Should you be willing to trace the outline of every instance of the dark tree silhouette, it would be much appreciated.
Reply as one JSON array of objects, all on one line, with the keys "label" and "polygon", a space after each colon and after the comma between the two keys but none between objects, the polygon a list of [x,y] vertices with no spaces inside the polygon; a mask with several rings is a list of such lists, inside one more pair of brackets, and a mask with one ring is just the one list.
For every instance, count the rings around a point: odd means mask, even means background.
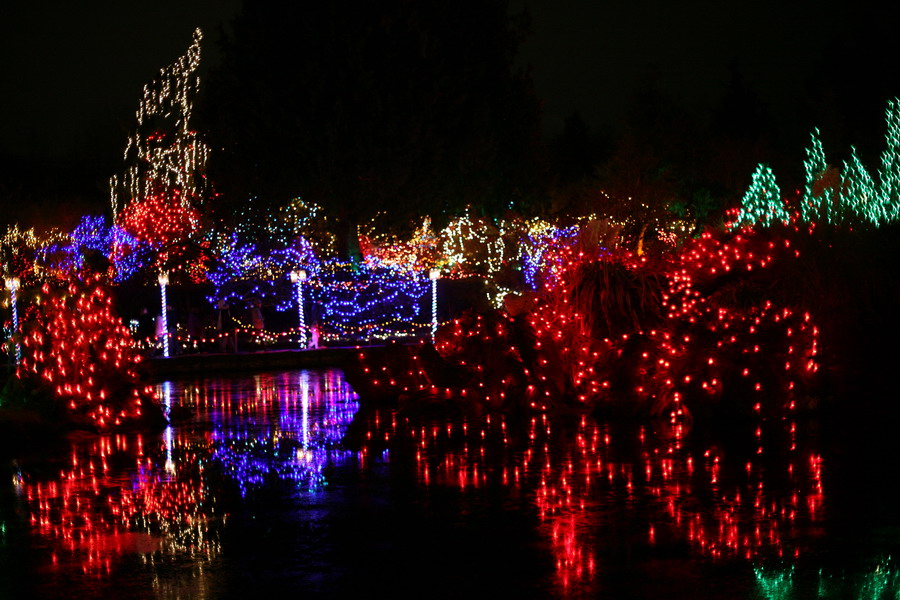
[{"label": "dark tree silhouette", "polygon": [[748,184],[750,175],[759,162],[781,162],[772,156],[773,149],[772,138],[774,134],[772,120],[765,105],[745,80],[741,64],[736,60],[731,63],[729,80],[723,95],[713,113],[710,161],[708,167],[708,177],[716,181],[728,194],[732,202],[737,202]]},{"label": "dark tree silhouette", "polygon": [[513,59],[525,30],[524,18],[510,18],[505,0],[460,0],[453,2],[407,0],[280,3],[269,0],[246,3],[224,45],[222,65],[211,76],[200,110],[214,150],[210,171],[222,194],[219,207],[225,215],[249,198],[272,207],[299,195],[324,207],[333,220],[340,239],[351,240],[357,224],[383,211],[389,214],[389,224],[399,228],[416,225],[413,216],[429,214],[439,223],[467,203],[495,212],[527,199],[535,171],[531,162],[538,129],[539,114],[527,74],[513,68]]},{"label": "dark tree silhouette", "polygon": [[573,182],[580,182],[592,175],[595,168],[605,150],[599,136],[592,132],[582,117],[579,112],[575,112],[565,119],[564,127],[554,146],[554,167],[560,183],[565,184]]}]

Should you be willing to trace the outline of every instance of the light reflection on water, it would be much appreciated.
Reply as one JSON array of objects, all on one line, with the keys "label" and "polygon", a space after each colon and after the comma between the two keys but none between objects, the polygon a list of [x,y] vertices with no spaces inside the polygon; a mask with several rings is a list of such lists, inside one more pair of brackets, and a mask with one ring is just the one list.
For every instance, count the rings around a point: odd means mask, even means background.
[{"label": "light reflection on water", "polygon": [[[269,375],[260,375],[255,378],[256,415],[241,413],[237,418],[229,409],[234,402],[226,401],[224,411],[197,398],[199,415],[215,424],[211,432],[212,458],[238,485],[243,496],[252,488],[261,486],[272,477],[294,483],[301,489],[312,492],[327,484],[323,470],[326,466],[340,464],[351,458],[355,454],[341,447],[342,439],[359,406],[335,372],[326,373],[321,379],[312,378],[308,371],[301,371],[294,378],[279,379]],[[202,388],[196,388],[198,396],[202,394]]]},{"label": "light reflection on water", "polygon": [[[463,424],[457,432],[450,426],[425,425],[391,433],[416,440],[419,480],[427,484],[467,489],[500,485],[516,493],[532,494],[541,530],[548,539],[554,556],[557,585],[563,590],[603,589],[603,554],[613,550],[603,536],[620,537],[622,532],[612,531],[620,519],[635,520],[636,515],[648,518],[629,534],[629,549],[687,542],[696,555],[716,559],[798,558],[807,548],[797,534],[814,526],[821,519],[824,498],[821,458],[816,452],[800,452],[795,444],[796,424],[788,423],[783,437],[788,449],[781,473],[773,472],[766,464],[765,443],[756,439],[756,454],[737,472],[722,473],[728,469],[719,448],[684,448],[680,436],[651,434],[646,427],[618,428],[583,417],[557,431],[547,418],[532,418],[518,443],[510,441],[510,428],[504,418],[486,419],[476,430]],[[510,452],[510,447],[519,445],[522,452]],[[498,446],[482,440],[502,440]]]},{"label": "light reflection on water", "polygon": [[[786,419],[754,422],[710,436],[676,427],[600,422],[589,416],[564,418],[406,414],[389,407],[362,411],[338,370],[292,372],[196,382],[159,384],[159,395],[175,417],[187,407],[192,412],[157,436],[121,435],[77,440],[63,458],[15,462],[9,494],[0,497],[0,552],[10,571],[0,570],[0,597],[113,597],[202,598],[235,597],[287,585],[311,595],[363,594],[376,588],[396,596],[484,596],[506,591],[518,597],[840,598],[894,598],[898,592],[898,570],[889,557],[876,557],[852,571],[820,568],[821,547],[828,544],[829,464],[827,450],[809,426]],[[478,579],[477,590],[464,582]]]},{"label": "light reflection on water", "polygon": [[[166,428],[160,436],[137,434],[94,437],[73,442],[66,460],[16,468],[13,476],[16,510],[24,512],[40,559],[39,571],[58,577],[60,581],[40,582],[12,581],[30,594],[53,596],[63,589],[62,580],[81,575],[86,582],[85,595],[93,595],[94,583],[112,577],[121,560],[137,557],[149,570],[174,565],[190,572],[192,591],[205,589],[204,569],[222,553],[221,536],[230,515],[220,507],[220,498],[232,483],[242,495],[269,482],[283,481],[303,492],[313,492],[327,483],[323,470],[354,455],[339,448],[343,433],[359,407],[338,371],[302,372],[258,376],[248,379],[225,380],[186,385],[163,382],[156,391],[168,412],[174,407],[191,408],[193,418]],[[157,576],[151,577],[158,593],[167,591]],[[77,597],[77,588],[66,593]]]}]

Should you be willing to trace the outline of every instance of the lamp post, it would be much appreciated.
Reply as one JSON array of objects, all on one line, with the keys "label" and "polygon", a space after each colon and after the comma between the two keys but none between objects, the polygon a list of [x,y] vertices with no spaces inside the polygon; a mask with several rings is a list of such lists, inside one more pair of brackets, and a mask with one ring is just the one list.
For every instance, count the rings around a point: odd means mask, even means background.
[{"label": "lamp post", "polygon": [[300,343],[301,350],[307,348],[307,336],[305,322],[305,316],[303,294],[303,284],[307,278],[307,272],[303,269],[291,270],[290,277],[291,281],[297,285],[297,293],[299,317]]},{"label": "lamp post", "polygon": [[431,333],[431,337],[432,343],[434,343],[438,320],[437,319],[437,282],[441,275],[440,269],[436,268],[432,268],[429,272],[429,277],[431,281],[431,285],[432,305],[431,310],[432,314]]},{"label": "lamp post", "polygon": [[[5,279],[6,288],[10,291],[10,296],[12,319],[12,336],[16,335],[18,331],[17,295],[17,291],[20,286],[20,279],[17,277],[9,277]],[[15,358],[17,366],[21,361],[21,347],[18,341],[15,342]]]},{"label": "lamp post", "polygon": [[160,286],[161,302],[161,314],[163,330],[163,356],[167,358],[169,357],[169,341],[167,315],[167,310],[166,287],[169,283],[168,274],[162,270],[157,278]]}]

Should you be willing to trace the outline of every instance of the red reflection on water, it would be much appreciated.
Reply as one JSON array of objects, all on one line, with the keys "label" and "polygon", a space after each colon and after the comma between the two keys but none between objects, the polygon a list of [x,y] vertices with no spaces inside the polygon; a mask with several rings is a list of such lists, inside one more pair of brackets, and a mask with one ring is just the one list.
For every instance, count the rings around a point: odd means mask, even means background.
[{"label": "red reflection on water", "polygon": [[[215,503],[209,498],[202,479],[203,446],[172,438],[170,433],[161,443],[154,440],[151,453],[144,453],[145,441],[142,435],[101,437],[86,443],[74,445],[68,463],[54,478],[48,480],[29,474],[22,475],[16,482],[17,492],[27,500],[30,523],[37,533],[54,541],[53,565],[59,565],[59,552],[67,555],[67,562],[77,561],[84,573],[109,573],[114,556],[127,552],[150,553],[165,547],[168,552],[210,553],[217,551],[217,544],[207,534],[205,522],[215,515]],[[166,468],[166,456],[172,452],[167,444],[178,445],[178,468],[175,472]]]},{"label": "red reflection on water", "polygon": [[747,450],[727,452],[718,446],[699,448],[686,443],[688,436],[683,422],[668,423],[658,430],[643,427],[633,432],[620,425],[602,424],[585,415],[576,423],[555,424],[545,415],[532,416],[523,429],[513,428],[502,415],[454,423],[419,422],[401,417],[399,426],[394,412],[382,410],[368,420],[367,439],[375,441],[387,436],[411,440],[421,486],[444,486],[479,494],[481,489],[504,488],[511,498],[530,498],[554,559],[557,583],[562,588],[602,584],[603,552],[610,552],[608,536],[623,535],[618,520],[648,519],[644,525],[635,525],[646,537],[635,542],[629,532],[628,543],[651,546],[687,542],[696,554],[712,559],[737,558],[798,557],[806,548],[798,530],[822,518],[825,493],[822,484],[822,457],[814,453],[803,454],[798,450],[796,422],[762,420],[750,427]]},{"label": "red reflection on water", "polygon": [[[213,429],[197,433],[190,427],[171,427],[159,436],[116,434],[73,443],[70,455],[55,473],[25,469],[14,478],[16,490],[24,500],[33,531],[51,542],[53,569],[75,565],[86,574],[108,574],[118,556],[128,553],[151,555],[186,555],[206,560],[220,553],[218,538],[227,517],[217,504],[206,466],[214,460],[222,471],[222,449],[232,449],[235,456],[259,442],[262,449],[252,457],[264,466],[295,467],[291,474],[319,469],[329,455],[321,447],[337,441],[356,410],[351,392],[336,370],[311,375],[306,372],[278,375],[258,375],[251,380],[206,382],[175,387],[165,382],[156,390],[166,407],[189,407],[200,422],[210,424]],[[283,440],[291,441],[290,448],[303,450],[274,459],[264,453],[268,446]],[[235,469],[226,473],[240,479],[245,474]]]}]

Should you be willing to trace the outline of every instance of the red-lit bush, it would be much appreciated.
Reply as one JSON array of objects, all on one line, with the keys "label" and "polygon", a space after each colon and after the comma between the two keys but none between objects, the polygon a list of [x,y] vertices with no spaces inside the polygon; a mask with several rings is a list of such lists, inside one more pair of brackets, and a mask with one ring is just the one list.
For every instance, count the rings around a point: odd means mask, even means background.
[{"label": "red-lit bush", "polygon": [[141,359],[133,348],[130,333],[113,310],[112,298],[96,276],[88,275],[84,281],[76,279],[58,288],[45,283],[23,326],[23,356],[16,375],[25,384],[46,389],[64,404],[71,419],[101,430],[111,430],[134,424],[141,420],[146,408],[152,404],[153,393],[150,387],[141,385],[137,367]]},{"label": "red-lit bush", "polygon": [[798,242],[809,245],[810,231],[790,227],[759,232],[745,230],[706,236],[691,241],[675,255],[653,261],[628,255],[598,259],[574,253],[562,264],[552,282],[523,314],[471,314],[453,321],[438,332],[436,347],[446,365],[466,375],[444,386],[420,384],[435,380],[427,368],[415,367],[416,380],[384,363],[365,366],[377,376],[383,393],[395,390],[462,397],[493,409],[517,406],[544,409],[559,408],[579,410],[610,409],[682,419],[690,412],[718,411],[726,397],[728,411],[781,413],[795,409],[801,392],[810,389],[819,368],[819,330],[789,274],[800,269]]}]

